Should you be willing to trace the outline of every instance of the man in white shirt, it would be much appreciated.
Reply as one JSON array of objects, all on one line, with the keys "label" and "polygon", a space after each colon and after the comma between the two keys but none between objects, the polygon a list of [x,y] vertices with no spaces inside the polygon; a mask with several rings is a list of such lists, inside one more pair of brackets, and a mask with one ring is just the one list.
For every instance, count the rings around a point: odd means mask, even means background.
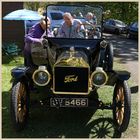
[{"label": "man in white shirt", "polygon": [[77,19],[73,19],[72,15],[70,13],[66,12],[67,13],[64,13],[63,17],[64,21],[58,33],[58,37],[71,38],[78,38],[79,36],[79,32],[80,30],[84,30],[84,26],[83,26],[81,21]]}]

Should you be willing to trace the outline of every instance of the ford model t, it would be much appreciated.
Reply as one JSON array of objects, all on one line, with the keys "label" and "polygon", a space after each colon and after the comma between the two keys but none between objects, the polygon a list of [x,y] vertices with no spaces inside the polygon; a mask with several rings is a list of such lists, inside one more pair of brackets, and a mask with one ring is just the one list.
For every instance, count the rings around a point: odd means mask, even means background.
[{"label": "ford model t", "polygon": [[[29,113],[29,99],[30,93],[34,93],[36,91],[40,94],[45,93],[45,99],[44,103],[47,107],[58,108],[83,108],[110,109],[113,111],[113,117],[115,128],[120,132],[124,132],[127,128],[129,123],[130,117],[131,107],[130,94],[130,90],[128,86],[127,81],[130,77],[130,73],[126,71],[115,71],[113,68],[113,46],[109,42],[102,37],[102,17],[103,13],[101,7],[82,6],[54,5],[49,5],[46,10],[52,11],[60,11],[61,15],[53,15],[56,21],[55,26],[51,29],[53,36],[48,36],[47,31],[42,42],[43,45],[37,44],[31,45],[31,55],[33,63],[33,66],[29,66],[19,67],[12,69],[11,73],[14,80],[12,87],[11,100],[11,107],[12,119],[16,128],[18,130],[24,127],[27,121]],[[101,87],[105,86],[111,86],[115,89],[112,94],[113,99],[111,104],[107,105],[99,99],[97,90]],[[71,20],[75,22],[74,26],[78,25],[79,29],[75,31],[72,36],[63,36],[59,33],[72,32],[73,26],[71,30],[65,26],[66,18],[62,23],[57,26],[57,19],[63,18],[64,15],[71,16]],[[86,18],[87,13],[92,16],[92,20],[88,21]],[[95,20],[95,23],[90,21]],[[94,20],[93,17],[93,11],[94,13]]]}]

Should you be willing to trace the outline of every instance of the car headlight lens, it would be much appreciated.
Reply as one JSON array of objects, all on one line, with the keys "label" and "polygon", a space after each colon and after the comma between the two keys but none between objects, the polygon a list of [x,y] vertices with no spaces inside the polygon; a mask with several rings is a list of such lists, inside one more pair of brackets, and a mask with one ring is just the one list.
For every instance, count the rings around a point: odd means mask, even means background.
[{"label": "car headlight lens", "polygon": [[49,83],[51,75],[50,77],[50,75],[45,66],[38,66],[40,67],[36,70],[35,71],[33,74],[32,78],[35,84],[39,86],[45,86]]},{"label": "car headlight lens", "polygon": [[100,67],[97,67],[95,71],[92,73],[91,77],[91,81],[92,85],[97,86],[95,87],[99,87],[105,85],[108,79],[106,72]]}]

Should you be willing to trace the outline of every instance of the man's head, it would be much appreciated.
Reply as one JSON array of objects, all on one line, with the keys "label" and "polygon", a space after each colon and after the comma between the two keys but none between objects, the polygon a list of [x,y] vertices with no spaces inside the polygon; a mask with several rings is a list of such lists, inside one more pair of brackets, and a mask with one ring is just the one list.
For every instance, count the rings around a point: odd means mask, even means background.
[{"label": "man's head", "polygon": [[67,25],[67,26],[71,26],[72,24],[73,17],[72,16],[70,13],[66,12],[65,14],[64,12],[63,18],[65,22]]},{"label": "man's head", "polygon": [[93,14],[90,12],[88,12],[86,16],[87,19],[90,20],[93,18]]},{"label": "man's head", "polygon": [[48,16],[46,20],[47,20],[47,28],[50,28],[51,22],[50,18]]},{"label": "man's head", "polygon": [[40,23],[41,26],[43,30],[46,30],[46,22],[44,17],[42,17]]},{"label": "man's head", "polygon": [[48,17],[46,18],[42,18],[40,24],[43,30],[46,30],[46,27],[49,28],[51,23],[50,19]]}]

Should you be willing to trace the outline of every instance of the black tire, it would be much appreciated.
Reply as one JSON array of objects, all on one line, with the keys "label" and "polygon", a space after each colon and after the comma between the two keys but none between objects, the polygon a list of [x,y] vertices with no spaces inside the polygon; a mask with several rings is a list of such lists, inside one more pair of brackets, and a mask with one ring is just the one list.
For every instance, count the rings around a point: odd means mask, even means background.
[{"label": "black tire", "polygon": [[113,101],[113,117],[116,128],[116,130],[120,132],[124,132],[127,128],[129,124],[131,112],[131,96],[130,87],[129,89],[128,85],[126,81],[118,81],[115,86],[114,90]]},{"label": "black tire", "polygon": [[119,29],[115,29],[115,34],[119,35],[120,33]]},{"label": "black tire", "polygon": [[128,40],[129,39],[133,39],[133,34],[132,36],[129,32],[127,35]]},{"label": "black tire", "polygon": [[27,123],[28,118],[29,114],[29,96],[27,88],[27,86],[24,82],[20,81],[15,83],[14,82],[12,89],[10,101],[11,102],[10,106],[11,114],[11,119],[15,129],[17,130],[15,131],[19,131],[23,129]]},{"label": "black tire", "polygon": [[114,58],[113,45],[111,44],[109,44],[106,49],[105,56],[105,63],[106,61],[105,66],[106,67],[105,70],[107,71],[111,71],[113,68],[113,56]]}]

